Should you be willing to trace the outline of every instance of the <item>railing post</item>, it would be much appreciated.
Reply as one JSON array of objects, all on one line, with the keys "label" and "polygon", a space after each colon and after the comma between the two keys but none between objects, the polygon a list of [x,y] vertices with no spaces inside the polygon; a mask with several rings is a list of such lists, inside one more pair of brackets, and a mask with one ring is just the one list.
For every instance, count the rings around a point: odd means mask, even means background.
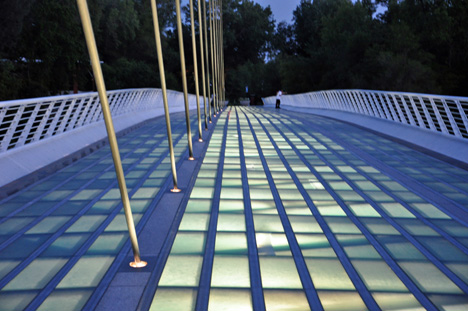
[{"label": "railing post", "polygon": [[198,65],[197,50],[196,43],[195,26],[195,22],[193,4],[193,0],[189,0],[190,10],[191,25],[192,43],[193,54],[194,70],[195,89],[196,95],[197,115],[198,119],[199,141],[199,142],[203,142],[202,133],[201,119],[199,91]]},{"label": "railing post", "polygon": [[147,263],[141,260],[137,237],[127,189],[118,146],[107,97],[105,85],[93,31],[86,0],[77,0],[78,7],[89,53],[96,84],[100,98],[107,131],[117,177],[128,228],[134,256],[134,261],[130,263],[130,266],[137,268],[146,267]]},{"label": "railing post", "polygon": [[190,123],[189,106],[187,84],[185,58],[183,39],[182,27],[181,14],[181,9],[180,0],[175,0],[176,6],[177,29],[178,33],[179,50],[181,66],[182,82],[184,96],[185,110],[186,122],[188,142],[189,154],[189,160],[194,160],[193,151],[192,141],[192,137]]},{"label": "railing post", "polygon": [[179,192],[176,167],[172,136],[171,126],[168,103],[166,82],[164,65],[162,51],[162,46],[161,42],[159,25],[157,7],[156,0],[151,0],[151,4],[156,45],[160,77],[164,108],[169,150],[170,151],[171,167],[173,179],[174,188],[171,189],[172,192]]}]

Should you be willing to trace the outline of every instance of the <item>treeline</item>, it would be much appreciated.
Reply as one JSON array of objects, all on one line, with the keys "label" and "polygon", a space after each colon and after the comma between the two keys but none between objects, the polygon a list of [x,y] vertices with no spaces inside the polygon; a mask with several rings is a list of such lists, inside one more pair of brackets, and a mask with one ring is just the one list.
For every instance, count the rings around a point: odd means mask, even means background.
[{"label": "treeline", "polygon": [[[232,101],[244,96],[248,85],[249,92],[265,96],[274,94],[281,87],[289,93],[296,93],[327,89],[348,89],[352,88],[420,92],[468,96],[468,0],[364,0],[360,1],[342,0],[303,0],[294,12],[293,22],[277,24],[269,7],[262,7],[251,0],[223,0],[224,22],[224,47],[227,97]],[[94,82],[75,0],[0,0],[0,100],[55,95],[65,92],[94,90]],[[160,86],[149,0],[88,0],[98,46],[108,89],[151,87]],[[161,27],[164,31],[162,40],[168,88],[181,90],[181,77],[175,18],[174,0],[157,0]],[[184,40],[189,90],[194,92],[192,55],[188,11],[185,6]]]}]

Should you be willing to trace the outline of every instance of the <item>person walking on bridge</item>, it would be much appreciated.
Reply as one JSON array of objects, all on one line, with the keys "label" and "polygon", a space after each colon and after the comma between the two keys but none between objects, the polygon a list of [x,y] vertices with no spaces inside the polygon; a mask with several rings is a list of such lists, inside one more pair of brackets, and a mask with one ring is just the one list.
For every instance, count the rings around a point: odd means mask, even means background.
[{"label": "person walking on bridge", "polygon": [[274,108],[278,108],[276,109],[280,108],[281,101],[281,97],[283,93],[281,89],[277,92],[276,97],[276,107]]}]

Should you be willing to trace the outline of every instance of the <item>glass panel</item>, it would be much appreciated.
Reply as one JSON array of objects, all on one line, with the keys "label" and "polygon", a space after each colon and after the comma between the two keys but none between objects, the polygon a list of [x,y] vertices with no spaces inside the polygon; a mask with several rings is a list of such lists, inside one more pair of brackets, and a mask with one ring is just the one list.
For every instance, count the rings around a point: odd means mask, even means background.
[{"label": "glass panel", "polygon": [[408,294],[398,293],[372,293],[373,296],[377,303],[381,308],[383,310],[397,310],[420,311],[425,311],[426,309],[422,307],[413,295],[409,293]]},{"label": "glass panel", "polygon": [[342,310],[351,311],[363,311],[368,310],[366,306],[358,293],[356,292],[322,291],[318,291],[318,294],[321,301],[322,305],[326,311],[344,311]]},{"label": "glass panel", "polygon": [[[215,253],[218,254],[232,254],[232,255],[236,254],[238,255],[243,254],[247,254],[247,242],[246,235],[241,233],[226,233],[218,232],[216,236]],[[180,235],[181,233],[177,234]]]},{"label": "glass panel", "polygon": [[241,231],[241,232],[246,230],[245,224],[245,220],[244,215],[219,213],[218,219],[217,230],[220,231]]},{"label": "glass panel", "polygon": [[184,231],[207,231],[209,222],[210,216],[209,214],[196,214],[186,213],[183,217],[183,218],[180,225],[179,230]]},{"label": "glass panel", "polygon": [[325,235],[313,234],[315,235],[296,234],[296,238],[300,247],[302,251],[303,256],[308,257],[337,257],[333,249],[330,245]]},{"label": "glass panel", "polygon": [[457,294],[462,293],[460,289],[451,281],[436,267],[432,264],[427,262],[401,262],[400,265],[410,276],[413,280],[424,292],[429,293],[450,293]]},{"label": "glass panel", "polygon": [[276,257],[259,257],[262,282],[264,288],[274,288],[297,289],[302,289],[302,285],[296,268],[294,260],[292,258]]},{"label": "glass panel", "polygon": [[372,259],[376,259],[381,258],[377,251],[375,249],[363,235],[336,235],[338,240],[347,254],[348,258]]},{"label": "glass panel", "polygon": [[35,260],[30,264],[19,274],[2,289],[6,291],[21,290],[42,289],[55,275],[65,264],[69,260],[65,259],[52,259],[40,258]]},{"label": "glass panel", "polygon": [[345,270],[338,259],[319,259],[305,258],[306,263],[313,282],[316,289],[350,290],[355,289]]},{"label": "glass panel", "polygon": [[291,252],[290,252],[288,240],[284,234],[259,233],[257,232],[256,237],[257,246],[259,255],[276,256],[291,256]]},{"label": "glass panel", "polygon": [[278,311],[284,310],[297,311],[311,311],[306,295],[303,291],[291,290],[264,290],[264,295],[266,307],[267,310]]},{"label": "glass panel", "polygon": [[283,227],[281,221],[279,217],[275,215],[253,215],[254,221],[255,231],[258,232],[284,232]]},{"label": "glass panel", "polygon": [[195,309],[195,303],[196,299],[197,291],[193,289],[168,289],[159,287],[157,290],[150,308],[150,311],[158,311],[162,310],[169,311],[191,311]]},{"label": "glass panel", "polygon": [[88,257],[82,257],[74,266],[62,280],[57,286],[57,288],[68,288],[91,287],[97,286],[106,272],[109,267],[112,263],[115,257],[112,256],[92,256]]},{"label": "glass panel", "polygon": [[85,242],[89,236],[89,234],[76,235],[76,234],[71,235],[67,234],[61,236],[50,245],[42,254],[42,256],[61,256],[59,257],[68,256],[72,256],[81,246]]},{"label": "glass panel", "polygon": [[462,295],[430,295],[429,298],[438,308],[439,310],[448,311],[455,311],[468,310],[468,296],[466,295],[460,296]]},{"label": "glass panel", "polygon": [[394,258],[400,260],[426,259],[426,257],[412,244],[404,237],[392,236],[376,236],[377,238],[383,245],[392,256]]},{"label": "glass panel", "polygon": [[314,217],[293,216],[289,216],[289,220],[293,229],[294,232],[299,233],[322,233],[322,231],[319,225]]},{"label": "glass panel", "polygon": [[119,252],[124,243],[128,237],[129,234],[123,233],[121,234],[104,234],[100,236],[96,240],[88,250],[87,253],[88,255],[99,254],[115,254]]},{"label": "glass panel", "polygon": [[369,290],[374,291],[408,291],[406,287],[390,268],[384,261],[372,261],[356,260],[352,260],[352,264],[356,269],[366,285]]},{"label": "glass panel", "polygon": [[234,287],[249,288],[250,286],[249,264],[248,257],[244,256],[220,256],[218,255],[214,257],[211,284],[212,287]]},{"label": "glass panel", "polygon": [[50,295],[47,298],[37,310],[40,311],[52,311],[56,310],[59,311],[64,310],[77,311],[81,310],[84,305],[87,301],[92,293],[92,291],[88,290],[81,290],[77,291],[75,290],[73,291],[55,291]]},{"label": "glass panel", "polygon": [[198,286],[203,258],[202,256],[179,256],[171,255],[168,259],[159,283],[159,286],[172,286],[176,287],[189,286]]},{"label": "glass panel", "polygon": [[[227,311],[248,311],[253,310],[252,304],[252,300],[250,290],[218,289],[214,288],[210,290],[209,304],[207,309],[210,311],[216,311],[220,310]],[[166,309],[160,309],[163,310],[168,310]]]},{"label": "glass panel", "polygon": [[10,311],[24,310],[37,294],[36,292],[28,292],[24,293],[20,292],[8,292],[2,291],[0,295],[0,305],[3,310],[8,311],[12,310]]}]

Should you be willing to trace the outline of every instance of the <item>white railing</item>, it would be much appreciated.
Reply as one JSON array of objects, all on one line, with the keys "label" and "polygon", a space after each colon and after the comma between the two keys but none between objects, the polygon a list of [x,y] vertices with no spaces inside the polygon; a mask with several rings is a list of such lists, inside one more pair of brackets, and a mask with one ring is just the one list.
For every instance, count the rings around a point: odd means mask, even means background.
[{"label": "white railing", "polygon": [[[99,97],[97,93],[84,93],[78,94],[19,100],[0,102],[0,153],[49,138],[103,120]],[[150,111],[163,108],[161,89],[128,89],[108,92],[109,103],[113,117],[136,112]],[[168,99],[171,112],[180,111],[184,104],[183,93],[168,90]],[[190,95],[189,100],[191,108],[196,108],[196,96]]]},{"label": "white railing", "polygon": [[[351,112],[393,121],[451,135],[462,138],[468,139],[468,97],[458,97],[411,93],[358,90],[330,90],[294,95],[282,95],[281,105],[305,108],[312,108],[327,109]],[[275,96],[264,99],[265,104],[275,104]]]}]

